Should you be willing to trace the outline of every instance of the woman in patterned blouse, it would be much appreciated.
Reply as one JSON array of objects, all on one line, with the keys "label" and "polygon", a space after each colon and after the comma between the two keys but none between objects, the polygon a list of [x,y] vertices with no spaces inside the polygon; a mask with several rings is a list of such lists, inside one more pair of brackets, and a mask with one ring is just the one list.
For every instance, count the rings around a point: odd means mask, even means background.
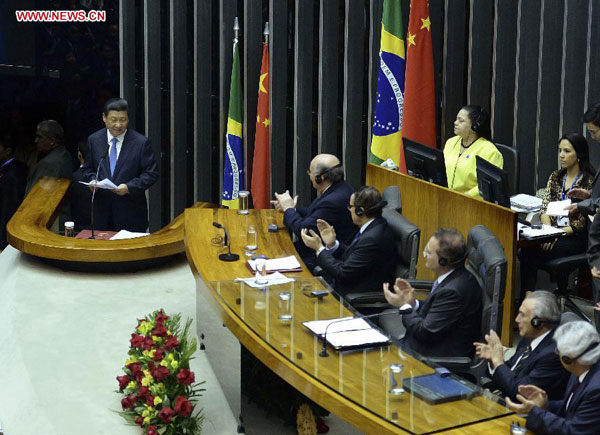
[{"label": "woman in patterned blouse", "polygon": [[550,175],[543,199],[541,219],[542,223],[563,229],[566,235],[536,247],[522,249],[519,256],[521,261],[521,295],[526,291],[534,290],[536,282],[538,268],[540,264],[550,259],[573,255],[586,252],[587,246],[587,236],[586,217],[582,215],[561,217],[549,216],[545,214],[549,202],[567,199],[567,192],[576,186],[587,190],[591,189],[595,171],[589,160],[589,147],[586,139],[581,134],[573,133],[564,136],[560,139],[558,151],[561,167]]}]

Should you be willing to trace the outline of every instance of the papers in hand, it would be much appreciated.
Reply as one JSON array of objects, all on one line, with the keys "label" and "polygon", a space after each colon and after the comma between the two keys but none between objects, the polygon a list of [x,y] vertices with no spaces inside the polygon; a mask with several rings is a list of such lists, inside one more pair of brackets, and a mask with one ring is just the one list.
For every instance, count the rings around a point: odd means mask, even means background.
[{"label": "papers in hand", "polygon": [[[266,272],[273,272],[277,271],[282,272],[286,272],[301,271],[301,266],[299,262],[294,255],[291,256],[266,260]],[[248,260],[248,264],[252,272],[256,272],[255,260]]]},{"label": "papers in hand", "polygon": [[120,231],[110,238],[110,240],[122,240],[136,238],[146,236],[150,234],[151,233],[136,232],[132,232],[125,230],[120,230]]},{"label": "papers in hand", "polygon": [[284,284],[289,283],[294,281],[294,279],[286,277],[286,276],[279,272],[276,272],[266,276],[267,282],[266,284],[256,284],[256,278],[236,278],[236,281],[243,281],[247,285],[254,288],[263,288],[267,286],[274,285]]},{"label": "papers in hand", "polygon": [[[110,179],[106,178],[96,183],[96,187],[100,189],[115,190],[117,187]],[[88,186],[93,186],[93,183],[83,182],[84,181],[79,181],[80,183],[85,185]]]},{"label": "papers in hand", "polygon": [[565,208],[571,205],[571,199],[566,199],[561,201],[555,201],[549,202],[545,214],[549,216],[568,216],[568,210],[565,210]]},{"label": "papers in hand", "polygon": [[560,236],[565,234],[565,230],[558,228],[543,224],[541,228],[533,228],[523,224],[519,223],[517,224],[518,236],[519,239],[531,239],[551,236],[553,235]]},{"label": "papers in hand", "polygon": [[303,322],[303,325],[316,335],[322,336],[330,323],[336,322],[327,330],[326,339],[330,345],[339,350],[364,347],[368,347],[378,345],[384,345],[390,343],[389,338],[373,327],[362,318],[345,317],[345,318],[321,320]]}]

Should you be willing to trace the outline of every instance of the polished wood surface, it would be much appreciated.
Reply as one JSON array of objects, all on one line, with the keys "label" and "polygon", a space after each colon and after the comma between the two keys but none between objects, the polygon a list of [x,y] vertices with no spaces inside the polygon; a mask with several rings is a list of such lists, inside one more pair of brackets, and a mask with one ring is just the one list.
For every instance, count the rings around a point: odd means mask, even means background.
[{"label": "polished wood surface", "polygon": [[[402,214],[421,229],[420,253],[429,239],[439,227],[455,227],[466,237],[472,227],[480,224],[486,226],[499,240],[504,248],[508,263],[506,288],[504,300],[504,310],[502,318],[502,343],[509,347],[514,322],[513,309],[513,292],[515,277],[517,236],[516,231],[517,213],[509,209],[465,195],[407,175],[371,164],[367,164],[366,184],[373,186],[381,191],[392,184],[400,187],[402,198]],[[417,277],[424,279],[433,279],[431,272],[419,261]]]},{"label": "polished wood surface", "polygon": [[[75,262],[114,263],[162,258],[184,252],[183,233],[183,215],[179,216],[162,229],[148,236],[126,240],[93,240],[68,238],[53,232],[48,229],[53,223],[67,194],[71,180],[43,177],[32,189],[7,225],[8,240],[11,245],[22,252],[36,256],[55,260]],[[207,203],[198,203],[196,207],[217,207]]]},{"label": "polished wood surface", "polygon": [[[348,315],[349,311],[334,297],[328,296],[322,302],[304,295],[312,289],[322,288],[323,284],[309,274],[304,266],[301,272],[286,274],[297,279],[294,283],[269,287],[263,291],[231,280],[253,276],[246,266],[243,247],[246,243],[246,228],[248,224],[257,226],[258,252],[271,258],[296,254],[287,230],[269,234],[266,227],[271,223],[282,224],[281,215],[273,210],[252,211],[249,216],[240,216],[233,210],[216,209],[212,210],[186,209],[185,214],[185,239],[186,253],[197,283],[197,290],[210,293],[209,299],[217,309],[223,322],[243,345],[274,372],[312,400],[368,433],[422,433],[455,429],[454,433],[474,433],[468,431],[482,424],[487,428],[501,428],[504,433],[509,433],[508,424],[513,420],[523,421],[499,404],[483,397],[437,405],[430,405],[407,393],[397,398],[389,395],[389,364],[402,363],[405,368],[405,377],[431,373],[432,369],[393,346],[373,350],[342,354],[329,348],[329,358],[318,356],[322,343],[301,325],[301,321],[334,318]],[[212,222],[223,224],[231,234],[233,252],[240,255],[240,261],[229,263],[218,261],[218,254],[225,252],[220,239],[224,231],[213,227]],[[289,291],[291,295],[290,309],[286,310],[279,297],[280,291]],[[492,425],[488,420],[508,415],[514,419]],[[283,313],[292,313],[292,322],[282,322],[278,316]]]}]

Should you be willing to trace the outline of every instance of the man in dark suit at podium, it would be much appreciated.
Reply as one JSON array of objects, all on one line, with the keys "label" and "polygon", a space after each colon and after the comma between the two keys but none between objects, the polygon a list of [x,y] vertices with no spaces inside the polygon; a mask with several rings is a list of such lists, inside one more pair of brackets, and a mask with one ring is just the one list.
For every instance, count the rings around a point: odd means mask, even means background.
[{"label": "man in dark suit at podium", "polygon": [[334,227],[339,240],[344,243],[350,243],[356,232],[356,228],[352,222],[349,210],[347,208],[353,189],[344,179],[344,170],[337,157],[329,154],[319,154],[312,159],[308,173],[312,184],[317,192],[317,198],[307,207],[296,207],[298,196],[292,198],[288,191],[280,194],[275,193],[276,200],[272,202],[277,210],[284,213],[284,224],[295,236],[294,246],[311,273],[316,265],[314,252],[303,244],[301,237],[301,231],[305,228],[317,231],[317,219],[325,220]]},{"label": "man in dark suit at podium", "polygon": [[496,332],[492,330],[486,337],[486,343],[475,343],[476,355],[488,361],[490,373],[492,377],[492,384],[487,388],[500,390],[503,396],[507,396],[516,401],[519,385],[532,384],[544,389],[548,393],[549,399],[558,399],[563,397],[569,374],[562,366],[558,357],[555,352],[556,346],[553,338],[555,327],[560,323],[560,310],[555,296],[548,291],[538,290],[528,294],[522,303],[516,318],[521,338],[517,346],[515,354],[508,360],[504,361],[504,348]]},{"label": "man in dark suit at podium", "polygon": [[315,252],[317,263],[332,280],[332,284],[339,295],[345,295],[349,293],[380,292],[382,282],[393,282],[397,258],[395,243],[393,233],[388,227],[386,220],[381,215],[385,204],[376,188],[365,186],[352,194],[348,206],[351,212],[352,220],[359,229],[351,243],[345,244],[336,240],[336,230],[324,220],[316,220],[320,236],[312,229],[303,229],[301,234],[304,244]]},{"label": "man in dark suit at podium", "polygon": [[526,427],[538,434],[598,434],[600,426],[600,353],[600,337],[591,324],[583,321],[573,321],[560,326],[556,331],[554,335],[558,355],[564,368],[572,374],[564,395],[560,400],[548,400],[548,396],[544,390],[534,385],[520,385],[516,403],[507,397],[506,402],[510,409],[520,414],[528,414]]},{"label": "man in dark suit at podium", "polygon": [[[397,278],[393,290],[385,282],[384,295],[389,303],[408,313],[401,316],[396,312],[388,314],[380,321],[387,324],[383,329],[388,329],[387,325],[405,329],[406,333],[402,341],[407,347],[424,356],[470,356],[474,354],[473,343],[479,336],[482,312],[482,290],[474,276],[463,266],[467,253],[466,241],[460,232],[452,228],[437,230],[427,243],[424,250],[425,266],[433,272],[436,278],[427,299],[422,304],[415,298],[415,290],[405,279]],[[394,332],[393,336],[399,336],[400,332]]]},{"label": "man in dark suit at podium", "polygon": [[27,166],[21,161],[14,159],[13,146],[12,140],[10,136],[6,135],[0,138],[0,250],[3,250],[7,245],[7,240],[6,225],[20,205],[24,196],[28,171]]},{"label": "man in dark suit at podium", "polygon": [[102,117],[106,127],[89,136],[88,141],[90,150],[82,168],[87,181],[95,182],[98,170],[98,181],[108,178],[118,187],[113,190],[97,189],[96,194],[94,212],[95,227],[98,229],[118,231],[122,229],[137,232],[146,232],[148,225],[148,211],[145,191],[155,183],[159,174],[152,146],[148,138],[133,130],[128,128],[128,105],[125,99],[111,99],[105,105]]}]

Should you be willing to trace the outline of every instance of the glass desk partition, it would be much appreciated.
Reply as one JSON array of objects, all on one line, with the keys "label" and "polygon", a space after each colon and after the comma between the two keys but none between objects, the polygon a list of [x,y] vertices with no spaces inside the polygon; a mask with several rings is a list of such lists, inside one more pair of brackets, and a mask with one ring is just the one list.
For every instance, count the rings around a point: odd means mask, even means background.
[{"label": "glass desk partition", "polygon": [[[312,378],[357,405],[366,413],[373,413],[397,428],[399,433],[405,432],[418,434],[452,430],[459,427],[476,429],[475,425],[495,419],[510,418],[513,413],[491,397],[477,396],[473,398],[431,405],[408,392],[398,395],[389,393],[392,386],[390,366],[402,363],[404,379],[434,373],[435,369],[394,345],[348,352],[338,352],[328,346],[329,357],[320,356],[322,345],[321,339],[310,332],[301,322],[346,317],[354,314],[353,310],[331,290],[325,281],[317,277],[295,277],[293,282],[259,288],[250,287],[242,281],[214,281],[209,283],[216,297],[256,335],[288,362]],[[321,300],[310,296],[310,292],[315,290],[326,290],[330,293]]]}]

